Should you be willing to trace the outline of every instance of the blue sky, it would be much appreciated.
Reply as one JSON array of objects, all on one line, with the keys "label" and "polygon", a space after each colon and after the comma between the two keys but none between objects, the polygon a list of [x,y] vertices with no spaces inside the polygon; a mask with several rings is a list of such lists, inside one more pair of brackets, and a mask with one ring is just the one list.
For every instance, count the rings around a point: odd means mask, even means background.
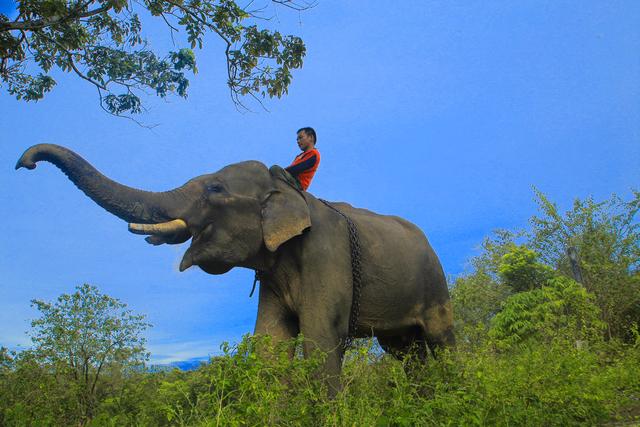
[{"label": "blue sky", "polygon": [[[269,111],[237,112],[228,96],[222,45],[211,35],[198,55],[199,74],[191,80],[189,99],[147,99],[149,110],[140,120],[158,125],[152,131],[106,114],[98,107],[95,90],[73,76],[55,73],[59,86],[40,103],[17,102],[0,87],[0,143],[0,210],[3,240],[0,249],[0,346],[28,346],[29,320],[37,314],[29,305],[30,298],[51,299],[87,281],[146,315],[154,326],[147,334],[154,362],[168,362],[217,353],[221,340],[235,341],[253,330],[258,297],[249,300],[253,272],[237,268],[222,276],[211,276],[193,268],[179,274],[177,266],[187,245],[153,247],[126,231],[126,224],[103,211],[70,183],[53,165],[43,163],[34,171],[12,170],[23,150],[36,143],[56,143],[74,149],[109,177],[129,185],[150,190],[165,190],[234,162],[255,159],[270,164],[288,164],[297,153],[295,131],[304,125],[316,128],[323,161],[310,189],[316,196],[407,218],[422,228],[437,252],[449,277],[460,274],[480,243],[495,228],[521,228],[536,210],[531,187],[535,186],[567,210],[575,197],[607,198],[612,192],[627,198],[640,181],[640,7],[639,1],[586,2],[550,1],[416,1],[359,3],[320,0],[315,8],[300,15],[268,6],[275,26],[303,37],[309,49],[303,69],[296,72],[287,98],[265,102]],[[161,50],[170,48],[169,32],[161,24],[145,25],[150,42]],[[8,11],[10,2],[2,0],[0,11]]]}]

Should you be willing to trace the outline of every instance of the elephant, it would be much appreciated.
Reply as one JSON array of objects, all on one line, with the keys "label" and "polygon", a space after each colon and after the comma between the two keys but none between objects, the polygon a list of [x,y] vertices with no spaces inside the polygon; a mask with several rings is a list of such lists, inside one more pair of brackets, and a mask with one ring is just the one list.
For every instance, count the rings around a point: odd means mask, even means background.
[{"label": "elephant", "polygon": [[416,226],[400,217],[383,215],[342,203],[327,203],[289,184],[278,166],[269,168],[259,161],[246,161],[229,165],[216,172],[196,177],[179,187],[166,192],[148,192],[123,185],[106,177],[76,153],[60,145],[40,144],[27,149],[16,164],[16,168],[35,169],[37,161],[47,161],[58,167],[82,191],[104,209],[129,223],[129,231],[145,235],[150,245],[177,244],[192,240],[179,265],[180,272],[195,265],[208,274],[220,275],[235,267],[244,267],[260,272],[259,298],[255,334],[269,335],[277,342],[295,337],[301,332],[304,337],[303,354],[319,349],[328,353],[321,369],[331,391],[340,390],[339,375],[348,335],[353,296],[352,258],[347,217],[355,224],[360,242],[360,283],[359,312],[353,333],[354,337],[376,337],[383,350],[399,357],[412,350],[423,360],[437,348],[454,345],[453,316],[446,280],[440,261],[422,231]]}]

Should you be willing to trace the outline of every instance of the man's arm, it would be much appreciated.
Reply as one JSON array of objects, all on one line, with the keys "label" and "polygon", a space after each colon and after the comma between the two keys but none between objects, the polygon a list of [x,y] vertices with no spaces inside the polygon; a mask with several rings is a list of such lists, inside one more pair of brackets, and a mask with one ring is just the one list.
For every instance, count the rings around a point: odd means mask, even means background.
[{"label": "man's arm", "polygon": [[317,156],[318,155],[314,154],[306,160],[297,164],[285,168],[291,175],[296,176],[303,172],[312,168],[316,164],[317,160]]}]

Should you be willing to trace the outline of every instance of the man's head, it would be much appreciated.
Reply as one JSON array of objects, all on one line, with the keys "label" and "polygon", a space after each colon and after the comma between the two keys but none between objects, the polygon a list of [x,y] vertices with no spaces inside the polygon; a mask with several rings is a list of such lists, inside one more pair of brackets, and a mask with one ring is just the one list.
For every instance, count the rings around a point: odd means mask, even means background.
[{"label": "man's head", "polygon": [[314,129],[310,127],[305,127],[297,130],[297,141],[299,148],[303,151],[307,151],[315,147],[316,139],[316,134]]}]

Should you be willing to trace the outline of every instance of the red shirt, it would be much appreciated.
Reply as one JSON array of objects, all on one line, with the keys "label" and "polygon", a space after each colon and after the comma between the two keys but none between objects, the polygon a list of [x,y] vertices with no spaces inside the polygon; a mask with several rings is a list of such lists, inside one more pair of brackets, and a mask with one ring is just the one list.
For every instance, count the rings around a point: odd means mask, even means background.
[{"label": "red shirt", "polygon": [[295,158],[291,165],[285,169],[295,177],[296,177],[302,186],[303,190],[307,190],[318,167],[320,162],[320,152],[315,148],[304,152],[295,157]]}]

